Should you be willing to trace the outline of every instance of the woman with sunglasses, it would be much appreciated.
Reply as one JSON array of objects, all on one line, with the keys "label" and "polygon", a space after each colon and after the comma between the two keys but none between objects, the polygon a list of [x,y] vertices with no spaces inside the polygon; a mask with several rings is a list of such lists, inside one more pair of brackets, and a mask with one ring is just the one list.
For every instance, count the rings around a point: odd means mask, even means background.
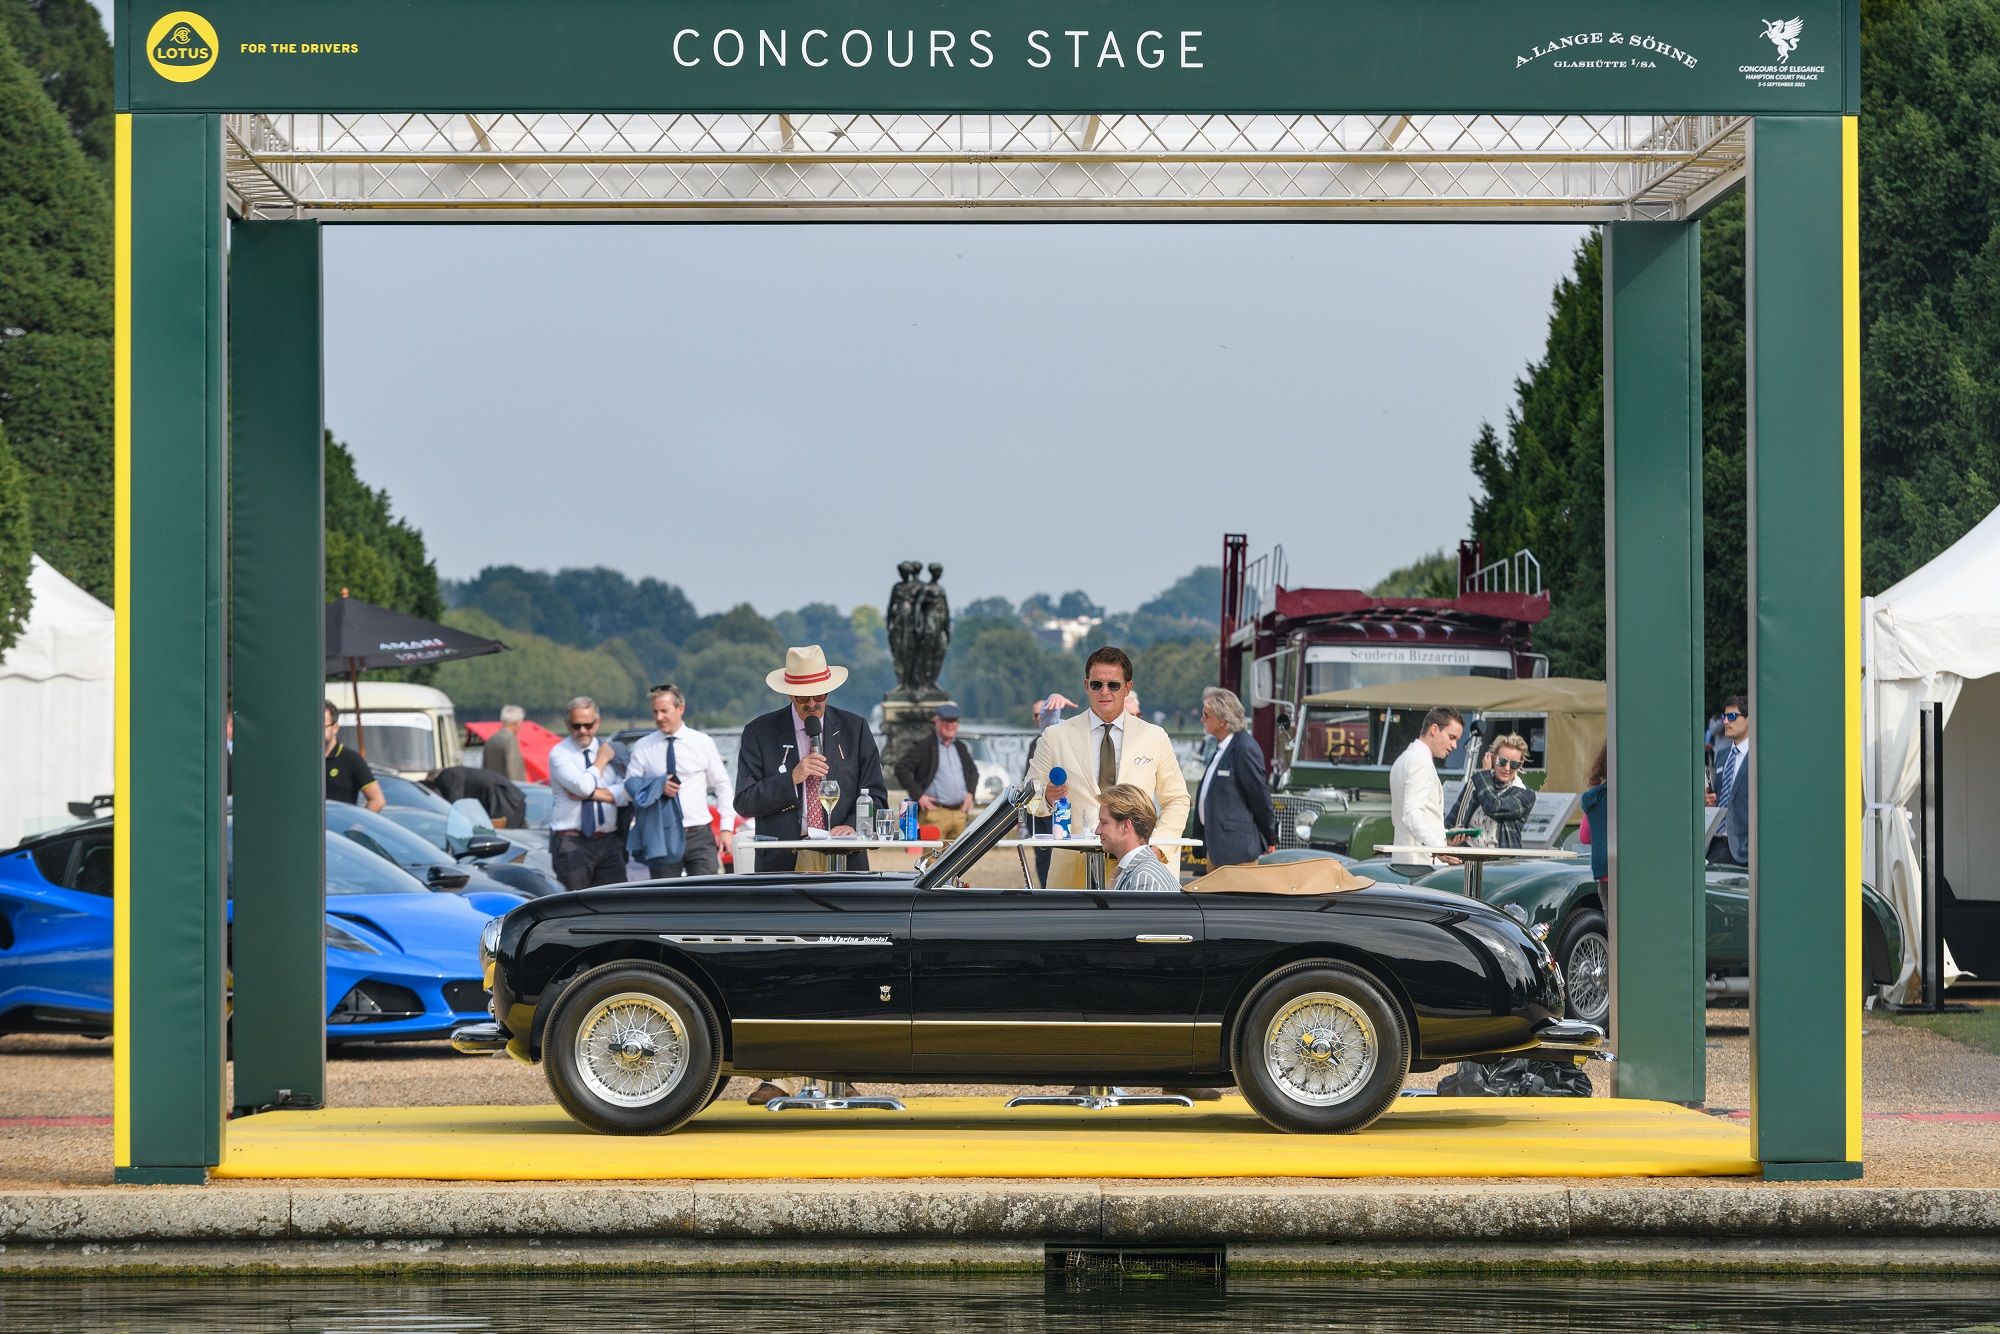
[{"label": "woman with sunglasses", "polygon": [[1534,807],[1535,793],[1520,776],[1528,751],[1527,742],[1517,734],[1499,736],[1488,749],[1481,769],[1470,779],[1469,802],[1470,826],[1480,832],[1468,841],[1473,846],[1511,848],[1522,847],[1522,827]]}]

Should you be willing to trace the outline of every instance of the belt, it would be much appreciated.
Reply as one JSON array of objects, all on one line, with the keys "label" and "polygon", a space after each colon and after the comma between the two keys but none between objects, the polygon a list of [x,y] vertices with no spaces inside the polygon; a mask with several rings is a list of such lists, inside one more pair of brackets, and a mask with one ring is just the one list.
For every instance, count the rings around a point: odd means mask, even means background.
[{"label": "belt", "polygon": [[614,827],[588,836],[576,829],[568,829],[552,831],[555,836],[567,836],[582,839],[582,838],[599,839],[608,837],[618,832]]}]

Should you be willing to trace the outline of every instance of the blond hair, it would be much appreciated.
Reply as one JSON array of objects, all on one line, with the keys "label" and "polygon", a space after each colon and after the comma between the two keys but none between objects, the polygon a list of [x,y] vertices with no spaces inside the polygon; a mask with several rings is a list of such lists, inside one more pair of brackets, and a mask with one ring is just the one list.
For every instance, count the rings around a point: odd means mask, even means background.
[{"label": "blond hair", "polygon": [[1121,783],[1104,790],[1100,800],[1100,814],[1118,820],[1131,823],[1140,840],[1150,840],[1158,821],[1157,809],[1151,796],[1135,785]]}]

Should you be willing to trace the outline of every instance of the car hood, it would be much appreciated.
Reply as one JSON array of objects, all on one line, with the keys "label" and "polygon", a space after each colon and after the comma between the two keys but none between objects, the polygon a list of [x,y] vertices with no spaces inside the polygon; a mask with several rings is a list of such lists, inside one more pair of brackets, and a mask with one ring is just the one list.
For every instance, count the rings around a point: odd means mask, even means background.
[{"label": "car hood", "polygon": [[429,962],[451,976],[475,976],[479,974],[478,937],[489,917],[454,893],[370,894],[329,896],[326,913],[341,923],[353,923],[384,939],[402,954]]}]

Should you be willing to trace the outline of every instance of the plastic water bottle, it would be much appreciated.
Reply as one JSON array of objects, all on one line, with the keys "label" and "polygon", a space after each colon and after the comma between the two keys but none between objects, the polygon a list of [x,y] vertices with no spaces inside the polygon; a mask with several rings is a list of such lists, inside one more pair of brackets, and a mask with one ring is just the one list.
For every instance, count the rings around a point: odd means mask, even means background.
[{"label": "plastic water bottle", "polygon": [[907,842],[915,842],[919,836],[919,809],[916,800],[906,798],[900,807],[899,822],[902,839]]},{"label": "plastic water bottle", "polygon": [[[1053,805],[1051,811],[1053,836],[1062,839],[1072,838],[1071,817],[1071,803],[1066,796],[1058,799]],[[1050,768],[1049,781],[1052,786],[1066,786],[1067,779],[1066,770],[1058,766]]]},{"label": "plastic water bottle", "polygon": [[872,795],[864,789],[857,794],[855,806],[854,827],[862,838],[874,838],[874,805]]}]

